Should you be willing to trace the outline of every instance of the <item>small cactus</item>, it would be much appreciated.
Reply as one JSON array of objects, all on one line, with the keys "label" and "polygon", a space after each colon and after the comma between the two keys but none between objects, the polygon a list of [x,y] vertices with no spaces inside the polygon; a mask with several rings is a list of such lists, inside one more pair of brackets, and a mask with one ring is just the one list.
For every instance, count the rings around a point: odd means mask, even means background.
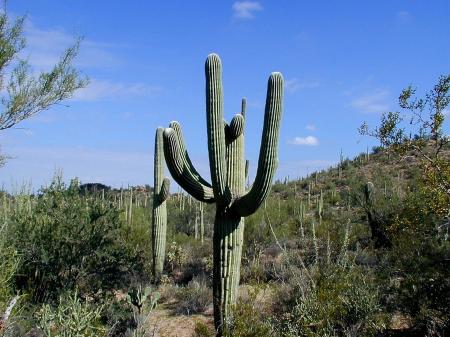
[{"label": "small cactus", "polygon": [[161,295],[157,292],[153,292],[153,288],[149,287],[141,288],[143,287],[139,285],[138,287],[133,287],[128,291],[127,298],[128,303],[132,304],[133,306],[137,308],[139,314],[141,314],[142,308],[145,303],[150,299],[150,309],[152,310],[155,306]]}]

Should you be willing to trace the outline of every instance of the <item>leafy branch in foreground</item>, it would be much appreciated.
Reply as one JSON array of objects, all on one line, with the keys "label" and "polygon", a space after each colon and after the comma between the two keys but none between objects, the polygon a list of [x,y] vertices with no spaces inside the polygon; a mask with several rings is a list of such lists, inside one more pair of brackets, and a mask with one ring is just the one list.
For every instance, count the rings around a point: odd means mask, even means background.
[{"label": "leafy branch in foreground", "polygon": [[[88,79],[81,76],[80,72],[73,66],[73,62],[79,51],[80,39],[76,41],[74,45],[66,49],[59,61],[55,64],[51,70],[34,74],[32,69],[26,60],[21,59],[19,53],[26,47],[26,41],[24,37],[24,25],[25,17],[20,17],[11,23],[5,9],[0,14],[0,91],[4,92],[1,98],[2,109],[0,113],[0,131],[11,128],[20,122],[72,96],[75,91],[88,85]],[[5,161],[5,157],[0,157],[0,165]]]}]

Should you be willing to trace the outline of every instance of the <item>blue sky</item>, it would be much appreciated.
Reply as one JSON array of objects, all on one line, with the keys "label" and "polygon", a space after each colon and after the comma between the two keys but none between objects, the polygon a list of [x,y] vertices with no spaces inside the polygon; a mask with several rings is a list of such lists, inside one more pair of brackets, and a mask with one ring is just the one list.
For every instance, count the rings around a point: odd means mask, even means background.
[{"label": "blue sky", "polygon": [[357,129],[364,119],[374,126],[378,123],[381,112],[397,109],[397,95],[409,83],[418,86],[420,93],[431,88],[440,74],[449,73],[450,47],[449,1],[202,1],[97,1],[15,0],[8,3],[8,11],[14,15],[27,14],[26,33],[28,44],[25,55],[36,70],[47,69],[78,36],[84,37],[76,64],[90,79],[90,85],[70,100],[20,124],[18,128],[0,133],[1,152],[13,157],[0,171],[0,183],[6,187],[31,181],[35,189],[50,181],[56,169],[61,169],[66,179],[77,176],[84,182],[100,182],[115,186],[152,183],[153,142],[156,126],[166,126],[172,120],[181,121],[191,156],[201,172],[208,176],[204,85],[204,60],[209,53],[216,52],[222,58],[226,117],[228,121],[239,110],[241,97],[248,98],[246,147],[251,173],[255,173],[262,126],[267,78],[272,71],[282,71],[286,82],[284,108],[280,144],[280,164],[277,177],[296,177],[337,162],[341,147],[345,156],[352,156],[375,144],[373,139],[359,137]]}]

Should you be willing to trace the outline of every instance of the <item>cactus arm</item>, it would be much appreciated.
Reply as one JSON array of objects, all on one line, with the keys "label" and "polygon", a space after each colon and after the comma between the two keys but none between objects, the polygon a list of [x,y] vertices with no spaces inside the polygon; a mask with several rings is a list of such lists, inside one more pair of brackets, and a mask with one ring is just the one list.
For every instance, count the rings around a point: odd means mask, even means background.
[{"label": "cactus arm", "polygon": [[156,129],[155,140],[155,144],[154,167],[154,190],[155,196],[160,204],[164,202],[167,198],[169,194],[170,185],[170,181],[168,178],[164,178],[164,164],[165,160],[163,146],[163,136],[164,128],[160,127]]},{"label": "cactus arm", "polygon": [[244,118],[245,120],[246,114],[246,99],[247,98],[243,97],[241,103],[241,114]]},{"label": "cactus arm", "polygon": [[215,201],[213,191],[209,184],[202,184],[194,175],[185,164],[184,166],[183,158],[176,131],[171,128],[166,128],[164,131],[164,151],[168,168],[172,176],[177,183],[191,195],[198,200],[207,203],[212,203]]},{"label": "cactus arm", "polygon": [[168,178],[164,178],[161,187],[158,197],[160,202],[162,202],[166,201],[170,193],[170,181]]},{"label": "cactus arm", "polygon": [[226,186],[226,178],[227,174],[226,159],[225,131],[224,124],[222,78],[222,70],[220,58],[215,54],[210,54],[207,59],[205,64],[206,86],[206,101],[207,123],[208,145],[211,178],[215,198],[219,204],[228,204],[232,196]]},{"label": "cactus arm", "polygon": [[278,145],[280,125],[282,110],[283,84],[283,76],[279,73],[272,73],[268,81],[268,85],[265,111],[264,124],[256,177],[252,188],[244,195],[236,199],[231,206],[234,211],[241,216],[247,216],[254,213],[264,201],[269,192],[278,163]]},{"label": "cactus arm", "polygon": [[178,142],[180,149],[180,153],[182,157],[183,163],[184,167],[185,166],[192,176],[194,178],[202,184],[206,186],[210,186],[210,185],[198,172],[195,168],[191,161],[185,145],[184,139],[181,126],[177,121],[174,121],[169,124],[169,127],[173,129],[175,132],[178,138]]},{"label": "cactus arm", "polygon": [[237,138],[242,134],[243,134],[245,121],[243,116],[240,114],[236,114],[231,121],[230,124],[228,131],[228,134],[230,138],[230,140],[233,140]]}]

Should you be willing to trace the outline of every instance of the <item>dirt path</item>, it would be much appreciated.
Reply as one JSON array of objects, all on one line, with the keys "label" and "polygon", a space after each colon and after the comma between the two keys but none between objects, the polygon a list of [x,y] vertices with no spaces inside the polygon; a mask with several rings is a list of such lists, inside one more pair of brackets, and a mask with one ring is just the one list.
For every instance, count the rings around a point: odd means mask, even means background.
[{"label": "dirt path", "polygon": [[186,316],[187,315],[177,315],[173,313],[173,310],[165,308],[162,305],[159,309],[158,306],[152,313],[149,323],[151,327],[150,331],[154,331],[154,335],[150,334],[150,336],[159,337],[192,337],[195,329],[195,324],[200,321],[208,325],[213,326],[213,319],[212,315],[206,314],[198,314]]},{"label": "dirt path", "polygon": [[[149,322],[149,336],[156,337],[193,337],[195,326],[197,322],[201,322],[207,325],[213,329],[213,309],[211,304],[205,313],[192,315],[184,315],[176,314],[174,310],[176,307],[177,303],[173,301],[168,301],[157,306],[152,312]],[[272,300],[273,293],[268,287],[263,290],[260,290],[257,295],[252,301],[254,305],[255,310],[263,310],[264,306],[265,308]],[[248,300],[249,293],[254,287],[247,285],[239,286],[239,298]]]}]

